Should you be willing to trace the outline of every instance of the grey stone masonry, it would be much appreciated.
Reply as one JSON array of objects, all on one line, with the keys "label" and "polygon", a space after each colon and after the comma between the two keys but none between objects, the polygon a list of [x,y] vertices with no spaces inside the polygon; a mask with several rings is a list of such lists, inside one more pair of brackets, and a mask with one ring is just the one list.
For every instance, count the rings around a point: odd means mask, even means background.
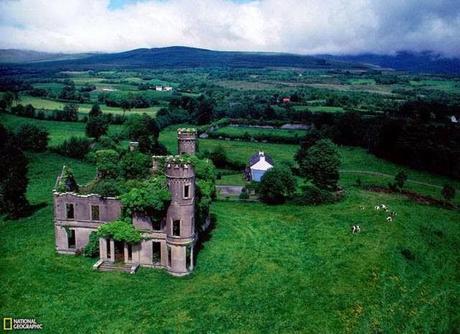
[{"label": "grey stone masonry", "polygon": [[[153,156],[151,173],[155,175],[164,167],[168,186],[171,196],[171,202],[167,210],[166,216],[159,220],[155,220],[144,213],[135,213],[132,217],[133,226],[142,233],[143,240],[136,244],[130,244],[107,238],[99,238],[99,260],[93,268],[103,271],[131,268],[143,267],[164,268],[171,274],[177,276],[187,275],[194,270],[194,246],[197,240],[197,235],[195,227],[195,172],[193,168],[181,155],[173,157]],[[88,243],[91,232],[96,231],[101,224],[112,222],[120,218],[122,211],[122,204],[118,198],[104,198],[96,194],[83,195],[70,192],[61,192],[53,191],[56,252],[63,254],[76,254],[84,248]],[[178,129],[178,148],[179,154],[194,154],[196,150],[196,129]],[[61,181],[62,175],[57,179],[56,186]],[[130,145],[131,149],[136,145]]]},{"label": "grey stone masonry", "polygon": [[62,193],[54,192],[54,210],[56,249],[58,253],[70,254],[74,254],[84,248],[88,242],[90,233],[98,228],[103,223],[115,220],[121,215],[121,204],[119,200],[115,198],[102,198],[98,195],[94,194],[86,195],[81,195],[73,193]]},{"label": "grey stone masonry", "polygon": [[181,128],[177,130],[178,137],[178,153],[179,155],[183,154],[187,154],[192,155],[196,153],[196,149],[197,131],[194,129],[182,128]]}]

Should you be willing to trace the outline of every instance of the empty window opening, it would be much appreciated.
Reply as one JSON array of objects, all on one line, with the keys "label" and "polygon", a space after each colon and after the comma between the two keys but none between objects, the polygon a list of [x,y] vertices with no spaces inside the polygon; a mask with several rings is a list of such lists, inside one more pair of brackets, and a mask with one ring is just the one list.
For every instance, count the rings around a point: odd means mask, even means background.
[{"label": "empty window opening", "polygon": [[180,234],[180,229],[181,221],[179,220],[174,220],[173,223],[173,236],[180,236],[181,232]]},{"label": "empty window opening", "polygon": [[128,261],[132,261],[132,246],[131,244],[127,244],[128,257]]},{"label": "empty window opening", "polygon": [[184,198],[186,199],[190,197],[190,185],[184,185]]},{"label": "empty window opening", "polygon": [[68,241],[68,248],[74,248],[76,247],[76,243],[75,230],[72,229],[67,231]]},{"label": "empty window opening", "polygon": [[161,243],[159,242],[154,242],[156,241],[152,242],[152,262],[155,264],[157,264],[161,262]]},{"label": "empty window opening", "polygon": [[67,219],[74,219],[74,204],[68,203],[66,205],[66,215]]},{"label": "empty window opening", "polygon": [[111,256],[111,244],[110,239],[106,239],[107,256],[109,259]]},{"label": "empty window opening", "polygon": [[98,205],[91,205],[91,214],[92,220],[99,221],[100,219],[100,210]]}]

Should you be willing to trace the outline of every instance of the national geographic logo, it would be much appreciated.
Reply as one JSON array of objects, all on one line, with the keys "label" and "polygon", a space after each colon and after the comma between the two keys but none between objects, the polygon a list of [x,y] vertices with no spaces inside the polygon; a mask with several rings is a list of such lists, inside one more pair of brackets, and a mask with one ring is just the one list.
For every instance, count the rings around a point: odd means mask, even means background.
[{"label": "national geographic logo", "polygon": [[42,324],[37,322],[36,319],[31,318],[29,319],[23,319],[7,318],[3,318],[3,330],[5,331],[20,330],[42,330],[43,327]]}]

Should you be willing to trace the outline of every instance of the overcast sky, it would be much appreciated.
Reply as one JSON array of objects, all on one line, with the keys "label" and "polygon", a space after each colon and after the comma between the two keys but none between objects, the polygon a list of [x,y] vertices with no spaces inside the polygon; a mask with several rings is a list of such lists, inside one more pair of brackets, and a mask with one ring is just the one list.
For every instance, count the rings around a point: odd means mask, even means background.
[{"label": "overcast sky", "polygon": [[0,48],[14,48],[44,51],[76,52],[95,51],[122,51],[136,48],[181,45],[221,50],[276,51],[309,54],[325,53],[340,54],[352,54],[365,52],[390,53],[400,50],[422,51],[433,50],[448,56],[460,56],[460,0],[262,0],[256,1],[236,0],[20,0],[0,0]]}]

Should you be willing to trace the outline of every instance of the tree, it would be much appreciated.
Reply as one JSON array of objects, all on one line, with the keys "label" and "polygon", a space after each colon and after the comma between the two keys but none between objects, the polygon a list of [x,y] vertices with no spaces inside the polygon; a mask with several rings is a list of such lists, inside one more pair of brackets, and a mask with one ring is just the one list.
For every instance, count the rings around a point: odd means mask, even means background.
[{"label": "tree", "polygon": [[19,143],[22,149],[27,150],[31,150],[37,152],[41,152],[46,151],[49,139],[49,134],[47,130],[30,123],[26,123],[21,125],[17,131],[17,137],[20,138]]},{"label": "tree", "polygon": [[93,104],[89,113],[88,117],[91,117],[102,116],[102,111],[100,107],[99,102],[98,104],[97,102]]},{"label": "tree", "polygon": [[454,199],[456,194],[456,189],[450,185],[449,184],[445,184],[442,189],[441,192],[442,195],[447,202],[453,201],[451,200]]},{"label": "tree", "polygon": [[146,114],[140,115],[133,115],[129,117],[125,123],[125,128],[127,132],[129,139],[134,141],[138,141],[140,137],[145,136],[153,136],[156,140],[159,135],[159,128],[154,118],[151,117]]},{"label": "tree", "polygon": [[283,203],[290,197],[294,194],[296,187],[296,181],[292,173],[289,168],[285,167],[275,167],[267,171],[263,176],[262,176],[258,191],[259,197],[263,202],[271,204],[279,204]]},{"label": "tree", "polygon": [[125,154],[122,158],[120,162],[122,176],[127,179],[139,179],[147,177],[149,174],[149,170],[152,165],[151,158],[147,155],[140,152],[132,151],[134,152],[129,152]]},{"label": "tree", "polygon": [[126,99],[124,99],[120,104],[121,109],[122,107],[123,113],[123,117],[124,117],[127,110],[128,110],[128,111],[132,109],[132,105],[130,101]]},{"label": "tree", "polygon": [[67,103],[69,104],[65,104],[63,110],[64,116],[64,120],[71,121],[77,121],[78,119],[78,111],[79,107],[78,104],[72,103]]},{"label": "tree", "polygon": [[26,198],[26,193],[28,181],[27,174],[27,169],[28,161],[18,144],[17,140],[13,134],[9,132],[0,124],[0,156],[2,157],[0,160],[0,212],[6,214],[11,218],[17,218],[24,215],[29,210],[29,204]]},{"label": "tree", "polygon": [[300,161],[300,170],[301,174],[311,180],[314,185],[321,189],[332,191],[336,190],[339,177],[340,157],[336,145],[332,143],[329,139],[321,139],[315,143],[312,147],[307,150],[306,157]]},{"label": "tree", "polygon": [[211,101],[203,97],[200,99],[198,107],[195,118],[197,124],[207,124],[211,122],[213,118],[214,107]]},{"label": "tree", "polygon": [[100,116],[90,116],[87,121],[85,130],[88,137],[95,138],[96,141],[98,141],[100,137],[106,134],[108,130],[109,124],[107,120],[103,115],[98,115]]},{"label": "tree", "polygon": [[128,119],[125,123],[125,129],[130,140],[137,141],[139,142],[139,150],[144,153],[155,154],[159,155],[167,153],[164,146],[158,142],[159,131],[160,131],[157,123],[155,119],[145,114],[142,115],[134,115],[128,118]]},{"label": "tree", "polygon": [[225,168],[228,160],[227,155],[225,148],[222,145],[218,144],[209,155],[209,157],[217,168]]},{"label": "tree", "polygon": [[305,158],[307,154],[308,149],[314,145],[317,142],[323,138],[321,134],[318,130],[314,129],[313,129],[307,133],[300,143],[300,147],[293,158],[300,164]]}]

